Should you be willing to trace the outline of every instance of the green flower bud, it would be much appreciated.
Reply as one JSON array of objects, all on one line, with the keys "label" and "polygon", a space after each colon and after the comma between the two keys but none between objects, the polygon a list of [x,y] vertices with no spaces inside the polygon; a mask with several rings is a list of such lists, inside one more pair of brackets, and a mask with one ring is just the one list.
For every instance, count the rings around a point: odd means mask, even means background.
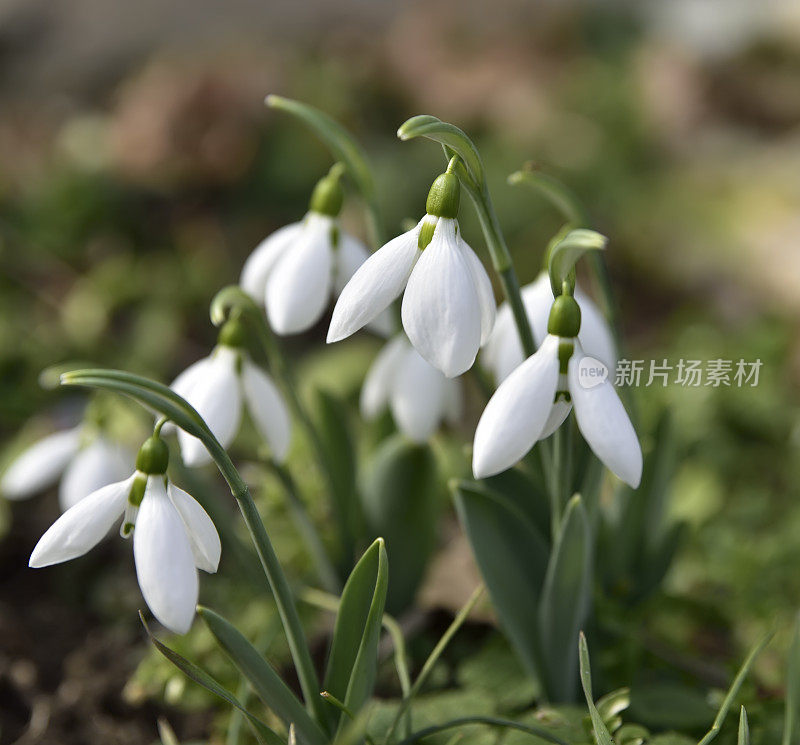
[{"label": "green flower bud", "polygon": [[565,338],[573,338],[577,336],[580,330],[581,322],[581,313],[579,305],[571,295],[563,294],[555,298],[550,313],[548,323],[548,333],[557,336]]},{"label": "green flower bud", "polygon": [[231,318],[222,326],[218,335],[217,343],[228,347],[239,348],[246,346],[246,339],[247,337],[243,322],[238,318]]},{"label": "green flower bud", "polygon": [[339,164],[335,164],[326,176],[319,180],[314,189],[309,204],[309,210],[332,217],[337,217],[342,209],[344,194],[340,181],[343,169]]},{"label": "green flower bud", "polygon": [[435,179],[430,189],[426,204],[427,213],[436,217],[457,218],[460,200],[460,183],[457,176],[452,173],[443,173]]},{"label": "green flower bud", "polygon": [[144,442],[140,448],[136,460],[136,469],[141,472],[148,475],[166,473],[169,461],[169,452],[168,447],[162,438],[157,435],[153,435]]}]

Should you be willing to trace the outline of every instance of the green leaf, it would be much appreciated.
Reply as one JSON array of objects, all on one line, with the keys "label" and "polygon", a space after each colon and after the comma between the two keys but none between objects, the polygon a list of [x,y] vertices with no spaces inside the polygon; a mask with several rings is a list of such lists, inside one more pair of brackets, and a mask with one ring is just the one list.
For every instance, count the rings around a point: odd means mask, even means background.
[{"label": "green leaf", "polygon": [[[324,684],[325,689],[342,701],[351,712],[357,714],[372,694],[377,668],[377,651],[388,584],[388,561],[383,540],[379,538],[366,551],[353,570],[344,588],[335,624],[333,637]],[[340,729],[345,717],[340,717],[339,724]]]},{"label": "green leaf", "polygon": [[626,687],[612,692],[601,698],[596,705],[599,713],[604,722],[612,733],[621,726],[621,720],[619,714],[630,706],[630,689]]},{"label": "green leaf", "polygon": [[782,745],[792,745],[800,716],[800,615],[795,620],[793,631],[792,640],[789,652],[787,666],[787,687],[785,707],[784,726]]},{"label": "green leaf", "polygon": [[271,94],[266,97],[265,102],[267,106],[290,114],[309,126],[331,150],[335,159],[343,162],[365,200],[370,201],[374,198],[374,183],[366,154],[359,144],[345,128],[327,114],[314,107],[301,102]]},{"label": "green leaf", "polygon": [[397,136],[404,141],[422,136],[435,141],[457,153],[466,165],[475,184],[479,187],[484,183],[485,178],[481,158],[472,140],[459,128],[430,115],[418,115],[409,119],[400,126],[397,132]]},{"label": "green leaf", "polygon": [[773,635],[772,631],[763,637],[752,649],[739,670],[724,699],[720,707],[711,729],[702,739],[698,745],[705,745],[715,739],[718,734],[725,719],[738,693],[756,658],[769,642]]},{"label": "green leaf", "polygon": [[579,496],[575,495],[567,505],[560,531],[550,557],[538,614],[541,639],[551,696],[557,701],[571,701],[574,697],[576,686],[577,652],[575,642],[588,611],[591,589],[591,568],[592,554],[591,537],[586,514]]},{"label": "green leaf", "polygon": [[746,712],[745,707],[741,705],[737,745],[750,745],[750,735],[748,719]]},{"label": "green leaf", "polygon": [[636,724],[623,724],[615,734],[618,745],[642,745],[647,742],[650,734],[646,727]]},{"label": "green leaf", "polygon": [[569,231],[559,242],[555,244],[550,252],[548,264],[548,270],[554,294],[559,295],[562,290],[562,283],[567,280],[576,263],[581,256],[590,251],[604,250],[607,243],[607,238],[598,232],[587,229],[580,228]]},{"label": "green leaf", "polygon": [[398,433],[382,443],[364,473],[361,492],[367,519],[373,536],[383,536],[393,575],[387,594],[387,611],[396,614],[406,609],[413,601],[436,542],[439,515],[443,507],[435,459],[428,446],[413,443]]},{"label": "green leaf", "polygon": [[542,658],[537,623],[538,602],[545,576],[548,559],[547,543],[527,516],[512,503],[501,495],[475,482],[461,481],[451,485],[458,514],[471,545],[476,560],[503,627],[529,675],[543,683],[542,672]]},{"label": "green leaf", "polygon": [[614,745],[614,742],[594,702],[592,692],[591,671],[588,647],[584,633],[580,631],[579,636],[579,661],[581,682],[592,722],[593,728],[593,734],[597,745]]},{"label": "green leaf", "polygon": [[654,729],[676,729],[692,731],[703,727],[715,712],[708,702],[706,692],[681,683],[662,681],[648,684],[645,683],[635,686],[632,692],[630,712],[631,717]]},{"label": "green leaf", "polygon": [[341,400],[325,390],[317,389],[313,391],[311,410],[314,414],[314,418],[323,457],[330,476],[334,514],[338,524],[343,554],[341,558],[342,576],[346,575],[353,562],[359,537],[363,535],[364,521],[361,504],[357,493],[356,472],[357,474],[355,449],[348,422],[347,411]]},{"label": "green leaf", "polygon": [[250,712],[239,702],[237,698],[203,670],[162,643],[153,635],[144,617],[140,611],[140,619],[151,642],[162,655],[192,680],[236,708],[244,714],[253,728],[260,743],[267,745],[286,745],[286,741]]},{"label": "green leaf", "polygon": [[584,209],[575,194],[563,183],[554,177],[535,168],[534,164],[527,164],[524,168],[509,175],[507,180],[510,185],[523,185],[533,189],[545,197],[557,208],[573,227],[584,227],[589,224],[589,220]]},{"label": "green leaf", "polygon": [[266,705],[270,707],[286,726],[294,724],[299,741],[308,745],[325,745],[327,739],[324,733],[311,718],[295,695],[281,679],[272,667],[243,635],[223,617],[211,610],[201,606],[197,611],[221,647],[229,656],[243,676],[249,681],[256,693]]}]

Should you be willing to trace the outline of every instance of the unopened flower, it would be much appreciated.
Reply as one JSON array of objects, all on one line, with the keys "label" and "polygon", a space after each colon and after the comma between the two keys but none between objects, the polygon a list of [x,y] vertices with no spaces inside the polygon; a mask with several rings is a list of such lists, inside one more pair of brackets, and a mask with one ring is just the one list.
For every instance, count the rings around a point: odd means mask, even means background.
[{"label": "unopened flower", "polygon": [[598,458],[617,476],[635,489],[640,483],[642,468],[642,453],[635,431],[602,363],[585,354],[576,336],[580,327],[581,311],[573,297],[562,295],[555,300],[550,316],[548,334],[537,351],[512,372],[500,385],[486,406],[476,429],[473,453],[473,472],[477,478],[485,478],[509,468],[522,458],[536,442],[552,434],[566,418],[573,406],[579,430]]},{"label": "unopened flower", "polygon": [[[503,302],[498,310],[496,323],[490,337],[481,353],[481,359],[493,373],[498,383],[505,379],[525,358],[519,336],[510,307],[507,302]],[[577,338],[580,343],[584,353],[603,362],[613,374],[616,367],[617,353],[613,335],[601,312],[590,297],[576,286],[574,296],[581,310],[581,327]],[[548,318],[554,299],[549,277],[546,272],[542,272],[536,280],[521,289],[521,295],[537,346],[541,345],[547,334]]]},{"label": "unopened flower", "polygon": [[130,471],[134,456],[122,446],[112,442],[92,428],[82,425],[46,436],[22,452],[7,468],[0,482],[0,493],[9,500],[24,500],[53,485],[60,477],[59,500],[62,511],[66,511],[86,495],[105,485],[117,481]]},{"label": "unopened flower", "polygon": [[451,173],[444,173],[434,181],[426,204],[427,214],[413,229],[391,240],[367,259],[344,288],[334,309],[327,340],[330,344],[347,337],[372,320],[403,293],[402,322],[409,339],[421,356],[448,377],[454,377],[471,368],[480,346],[489,338],[495,319],[495,301],[490,280],[480,260],[461,236],[457,218],[460,186],[457,177]]},{"label": "unopened flower", "polygon": [[361,391],[360,404],[362,415],[367,419],[373,419],[388,406],[391,411],[398,429],[415,442],[426,442],[444,420],[454,424],[461,415],[461,393],[458,381],[449,379],[423,359],[411,345],[404,334],[399,334],[387,343],[375,359],[367,374]]},{"label": "unopened flower", "polygon": [[197,569],[212,573],[216,572],[221,554],[221,544],[213,522],[196,500],[167,480],[168,449],[163,441],[155,434],[140,449],[134,474],[123,481],[111,484],[91,493],[66,512],[46,531],[33,550],[29,563],[32,568],[46,567],[82,556],[97,544],[122,517],[121,535],[126,538],[133,534],[133,548],[138,582],[145,600],[153,615],[166,627],[178,633],[186,633],[190,628],[198,598],[199,587]]},{"label": "unopened flower", "polygon": [[[341,228],[338,217],[344,196],[339,182],[340,170],[333,170],[320,181],[313,192],[308,211],[303,220],[280,228],[261,242],[245,262],[239,284],[256,302],[264,305],[270,325],[279,334],[299,333],[312,327],[321,317],[333,295],[338,295],[356,270],[370,254],[363,244]],[[391,332],[391,318],[384,316],[376,320],[375,330],[385,334]]]},{"label": "unopened flower", "polygon": [[[242,329],[239,320],[230,320],[221,329],[218,344],[212,354],[194,363],[180,374],[171,385],[172,389],[186,400],[197,410],[221,445],[226,448],[230,445],[239,429],[245,404],[256,428],[268,444],[276,460],[283,461],[289,449],[291,433],[290,415],[281,395],[271,377],[260,367],[253,362],[243,345]],[[179,429],[178,435],[183,459],[186,465],[194,467],[211,462],[211,457],[199,439]]]}]

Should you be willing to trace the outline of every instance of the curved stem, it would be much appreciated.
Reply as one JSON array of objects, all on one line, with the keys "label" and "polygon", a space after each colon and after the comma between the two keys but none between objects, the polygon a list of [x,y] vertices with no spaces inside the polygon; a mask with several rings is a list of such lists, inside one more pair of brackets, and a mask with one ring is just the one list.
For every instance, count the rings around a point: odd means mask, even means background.
[{"label": "curved stem", "polygon": [[495,211],[488,189],[484,183],[480,191],[468,190],[473,200],[492,261],[495,270],[499,275],[506,299],[509,303],[525,356],[530,356],[537,350],[529,321],[521,295],[519,281]]},{"label": "curved stem", "polygon": [[427,659],[408,693],[403,699],[387,735],[385,740],[386,744],[391,742],[399,723],[405,714],[414,698],[419,692],[444,651],[458,630],[463,624],[483,593],[484,585],[480,583],[439,640]]},{"label": "curved stem", "polygon": [[552,733],[543,727],[528,725],[495,717],[485,716],[470,716],[452,720],[443,724],[432,726],[419,731],[400,741],[397,745],[412,745],[425,737],[458,727],[473,724],[481,724],[512,729],[527,733],[557,745],[569,745],[567,741]]},{"label": "curved stem", "polygon": [[288,581],[283,571],[247,485],[241,477],[225,450],[213,436],[204,442],[239,506],[271,588],[285,632],[308,710],[317,722],[325,722],[325,717],[319,696],[319,682],[314,668],[309,649]]}]

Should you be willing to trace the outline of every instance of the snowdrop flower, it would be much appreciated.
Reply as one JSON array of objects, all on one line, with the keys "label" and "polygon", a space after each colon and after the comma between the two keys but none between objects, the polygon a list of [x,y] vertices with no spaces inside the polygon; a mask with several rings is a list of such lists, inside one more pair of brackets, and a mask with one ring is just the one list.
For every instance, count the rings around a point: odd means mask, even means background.
[{"label": "snowdrop flower", "polygon": [[461,394],[458,382],[447,378],[423,359],[407,340],[404,334],[399,334],[387,343],[375,359],[367,374],[361,391],[360,404],[362,415],[369,420],[373,419],[388,406],[400,431],[416,442],[426,442],[443,420],[452,424],[458,420],[461,414]]},{"label": "snowdrop flower", "polygon": [[[210,355],[192,364],[173,381],[171,388],[195,408],[224,448],[230,445],[239,429],[245,404],[258,431],[268,444],[276,460],[283,461],[289,449],[291,430],[289,411],[271,377],[252,361],[244,346],[244,331],[239,320],[231,319],[223,326],[218,337],[218,345]],[[200,440],[182,430],[177,430],[183,459],[186,465],[193,467],[211,463],[211,457]]]},{"label": "snowdrop flower", "polygon": [[410,341],[423,358],[451,379],[472,367],[479,348],[489,337],[495,320],[495,302],[490,280],[478,257],[461,236],[457,219],[460,185],[456,176],[448,171],[434,181],[427,200],[426,215],[413,229],[391,240],[367,259],[344,288],[334,309],[327,340],[330,344],[351,335],[383,311],[403,292],[402,323]]},{"label": "snowdrop flower", "polygon": [[40,568],[71,560],[86,553],[98,543],[122,517],[120,533],[126,539],[133,533],[133,548],[138,582],[144,598],[153,615],[166,627],[177,633],[187,633],[193,620],[199,589],[197,568],[215,574],[220,559],[221,545],[214,523],[196,500],[167,480],[168,448],[157,433],[142,445],[136,460],[136,470],[129,478],[94,491],[62,515],[39,540],[30,557],[29,567]]},{"label": "snowdrop flower", "polygon": [[[308,212],[302,220],[280,228],[261,242],[246,261],[240,279],[240,286],[257,302],[265,306],[270,326],[281,335],[299,333],[312,327],[321,317],[333,294],[338,295],[356,270],[370,254],[362,243],[341,229],[338,218],[343,202],[343,192],[339,180],[343,172],[338,163],[316,186],[311,198]],[[376,319],[375,331],[388,335],[392,328],[389,315]]]},{"label": "snowdrop flower", "polygon": [[52,434],[40,440],[22,452],[8,467],[0,482],[0,494],[11,500],[24,500],[53,485],[60,477],[59,500],[62,511],[66,511],[86,495],[105,485],[117,481],[130,471],[134,456],[123,447],[110,441],[92,428],[82,424],[74,428]]},{"label": "snowdrop flower", "polygon": [[[497,319],[492,333],[482,352],[482,360],[493,373],[498,383],[505,379],[525,358],[510,306],[505,302],[498,308]],[[617,359],[616,347],[613,335],[604,317],[592,299],[578,287],[575,287],[574,296],[581,310],[581,327],[577,338],[585,354],[602,361],[613,375]],[[549,315],[554,299],[549,277],[546,272],[542,272],[533,283],[528,284],[521,289],[521,294],[537,347],[546,339]]]},{"label": "snowdrop flower", "polygon": [[581,322],[581,313],[577,302],[570,295],[561,295],[554,301],[548,325],[548,334],[537,351],[518,367],[501,383],[484,410],[475,433],[473,455],[473,472],[477,478],[485,478],[505,470],[519,461],[536,442],[552,434],[565,419],[573,406],[578,426],[585,439],[600,460],[621,479],[634,488],[639,486],[642,469],[642,453],[635,431],[602,363],[585,354],[577,337]]}]

